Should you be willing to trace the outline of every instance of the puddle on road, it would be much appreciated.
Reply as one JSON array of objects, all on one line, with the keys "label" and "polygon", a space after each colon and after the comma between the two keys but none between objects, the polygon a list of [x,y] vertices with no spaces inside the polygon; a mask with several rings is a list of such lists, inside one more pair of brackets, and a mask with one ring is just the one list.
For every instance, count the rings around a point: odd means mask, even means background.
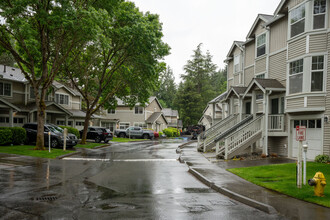
[{"label": "puddle on road", "polygon": [[212,189],[208,188],[184,188],[185,192],[188,193],[214,193],[214,191]]}]

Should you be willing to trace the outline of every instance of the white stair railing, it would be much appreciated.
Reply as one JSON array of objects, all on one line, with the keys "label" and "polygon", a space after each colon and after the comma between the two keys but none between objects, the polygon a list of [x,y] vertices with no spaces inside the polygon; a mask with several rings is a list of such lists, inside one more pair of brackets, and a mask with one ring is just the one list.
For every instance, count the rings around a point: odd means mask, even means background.
[{"label": "white stair railing", "polygon": [[204,132],[204,136],[200,137],[201,142],[202,140],[203,146],[203,151],[205,152],[210,149],[209,148],[214,142],[214,141],[220,134],[229,129],[238,123],[239,119],[238,115],[231,115],[218,123],[206,131]]},{"label": "white stair railing", "polygon": [[248,123],[235,132],[225,138],[224,145],[225,155],[225,159],[228,159],[228,155],[244,145],[247,142],[256,135],[262,132],[262,125],[263,117],[265,116],[259,116],[259,117],[249,123]]}]

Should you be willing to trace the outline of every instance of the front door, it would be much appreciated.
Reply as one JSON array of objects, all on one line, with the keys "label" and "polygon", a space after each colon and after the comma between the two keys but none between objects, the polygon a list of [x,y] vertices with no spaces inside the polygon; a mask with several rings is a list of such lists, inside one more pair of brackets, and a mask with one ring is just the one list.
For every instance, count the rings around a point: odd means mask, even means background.
[{"label": "front door", "polygon": [[275,99],[271,99],[271,114],[275,115],[278,114],[279,114],[279,99],[277,98]]}]

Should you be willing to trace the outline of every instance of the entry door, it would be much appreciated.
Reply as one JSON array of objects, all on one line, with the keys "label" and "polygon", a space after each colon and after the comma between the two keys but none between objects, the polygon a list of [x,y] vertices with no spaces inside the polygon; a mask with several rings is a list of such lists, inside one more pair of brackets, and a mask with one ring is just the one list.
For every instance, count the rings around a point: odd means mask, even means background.
[{"label": "entry door", "polygon": [[271,114],[275,115],[278,114],[279,114],[279,99],[277,98],[275,99],[271,99]]}]

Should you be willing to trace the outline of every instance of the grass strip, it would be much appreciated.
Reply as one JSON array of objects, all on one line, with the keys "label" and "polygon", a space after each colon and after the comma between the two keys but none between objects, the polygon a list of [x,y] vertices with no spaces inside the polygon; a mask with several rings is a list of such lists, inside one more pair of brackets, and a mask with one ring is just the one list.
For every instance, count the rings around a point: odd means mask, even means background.
[{"label": "grass strip", "polygon": [[[324,193],[325,197],[318,197],[314,195],[314,187],[309,186],[308,183],[300,189],[297,188],[296,183],[296,166],[295,162],[290,164],[283,164],[251,167],[239,168],[227,169],[231,172],[257,185],[282,193],[298,199],[314,203],[328,207],[330,207],[330,187],[326,185]],[[311,162],[307,162],[307,180],[313,178],[316,172],[322,172],[329,181],[330,179],[330,164],[324,164]]]},{"label": "grass strip", "polygon": [[92,149],[99,146],[107,145],[107,143],[92,143],[88,142],[85,144],[78,144],[74,147],[77,148],[85,148]]},{"label": "grass strip", "polygon": [[75,152],[70,150],[64,151],[61,149],[52,148],[50,153],[48,150],[48,147],[47,149],[43,151],[39,150],[34,150],[35,146],[29,145],[16,145],[14,146],[0,146],[0,153],[14,154],[28,156],[43,158],[48,158],[53,159],[59,156],[60,156]]},{"label": "grass strip", "polygon": [[114,137],[113,140],[110,141],[117,142],[125,143],[128,142],[133,142],[146,141],[150,139],[134,139],[124,138]]}]

